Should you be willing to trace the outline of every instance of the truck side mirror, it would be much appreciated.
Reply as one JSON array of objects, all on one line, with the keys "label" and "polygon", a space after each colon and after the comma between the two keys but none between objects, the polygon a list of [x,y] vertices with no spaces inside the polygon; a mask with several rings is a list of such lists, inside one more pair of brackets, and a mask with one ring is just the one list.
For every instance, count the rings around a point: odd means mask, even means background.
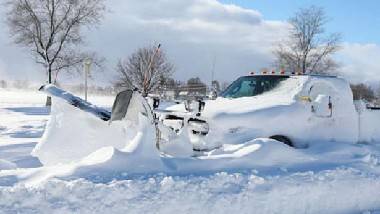
[{"label": "truck side mirror", "polygon": [[331,100],[331,96],[320,94],[315,98],[316,99],[312,101],[311,110],[314,114],[314,115],[318,117],[322,117],[327,118],[332,117],[333,109],[333,105]]}]

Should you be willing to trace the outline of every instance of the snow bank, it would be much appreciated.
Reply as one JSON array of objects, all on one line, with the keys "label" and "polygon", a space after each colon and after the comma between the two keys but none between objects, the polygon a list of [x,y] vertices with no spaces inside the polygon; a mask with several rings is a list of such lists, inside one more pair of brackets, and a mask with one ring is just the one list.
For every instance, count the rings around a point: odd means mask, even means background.
[{"label": "snow bank", "polygon": [[160,153],[156,147],[155,142],[155,127],[147,118],[139,113],[135,115],[137,121],[120,121],[109,124],[92,115],[82,111],[58,99],[54,99],[51,113],[51,117],[47,125],[44,135],[31,154],[35,156],[46,166],[66,165],[61,173],[57,169],[52,173],[47,171],[47,174],[65,174],[70,176],[74,169],[78,174],[95,172],[107,174],[106,171],[118,171],[125,170],[133,172],[157,171],[162,169],[161,164]]},{"label": "snow bank", "polygon": [[164,167],[161,158],[160,154],[155,145],[155,137],[154,126],[148,121],[146,117],[139,115],[139,128],[135,136],[124,148],[120,150],[113,147],[104,147],[83,158],[80,163],[74,166],[74,171],[62,176],[74,177],[72,176],[81,177],[92,176],[96,175],[100,177],[107,177],[111,171],[112,175],[118,174],[129,173],[155,173],[164,171]]},{"label": "snow bank", "polygon": [[53,105],[51,111],[51,117],[48,123],[41,141],[35,148],[31,154],[39,158],[44,165],[51,165],[61,163],[65,163],[78,161],[84,157],[101,148],[110,146],[121,149],[125,147],[128,136],[128,132],[121,123],[112,123],[111,125],[103,121],[64,102],[59,99],[53,99]]}]

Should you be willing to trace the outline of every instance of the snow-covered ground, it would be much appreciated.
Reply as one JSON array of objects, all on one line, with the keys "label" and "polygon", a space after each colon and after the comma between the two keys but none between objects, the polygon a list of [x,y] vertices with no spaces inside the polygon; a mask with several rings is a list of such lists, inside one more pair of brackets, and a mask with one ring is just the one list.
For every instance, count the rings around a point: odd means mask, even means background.
[{"label": "snow-covered ground", "polygon": [[[43,167],[39,160],[30,154],[35,146],[40,141],[49,116],[49,110],[44,107],[45,96],[37,92],[12,91],[0,90],[0,213],[156,213],[335,213],[376,213],[380,208],[380,144],[352,144],[324,142],[317,143],[306,149],[292,149],[274,140],[258,139],[251,141],[244,146],[230,145],[211,155],[224,161],[217,161],[210,159],[194,159],[190,161],[213,165],[212,170],[206,170],[199,164],[183,163],[181,173],[170,171],[131,174],[123,170],[134,164],[130,158],[123,164],[124,156],[116,149],[104,148],[103,163],[89,165],[85,163],[96,162],[89,157],[78,164],[51,166]],[[109,107],[113,101],[113,97],[90,97],[90,101],[100,106]],[[175,168],[181,161],[171,162],[169,156],[164,163]],[[230,157],[242,157],[239,162]]]}]

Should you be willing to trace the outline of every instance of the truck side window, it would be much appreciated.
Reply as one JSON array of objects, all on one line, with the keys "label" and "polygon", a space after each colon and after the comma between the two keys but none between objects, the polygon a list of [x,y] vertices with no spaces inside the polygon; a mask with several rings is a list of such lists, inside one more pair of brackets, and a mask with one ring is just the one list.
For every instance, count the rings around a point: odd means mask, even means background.
[{"label": "truck side window", "polygon": [[221,94],[222,97],[231,98],[247,97],[259,95],[266,92],[271,90],[278,86],[280,82],[288,78],[288,76],[247,76],[239,78],[235,81],[223,92]]}]

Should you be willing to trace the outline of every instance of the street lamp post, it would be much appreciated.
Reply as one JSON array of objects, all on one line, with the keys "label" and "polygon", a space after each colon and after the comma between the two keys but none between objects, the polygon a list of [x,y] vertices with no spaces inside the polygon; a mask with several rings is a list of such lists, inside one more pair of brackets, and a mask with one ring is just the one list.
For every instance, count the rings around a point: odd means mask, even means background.
[{"label": "street lamp post", "polygon": [[92,64],[91,58],[90,60],[89,58],[85,60],[84,63],[85,80],[85,101],[87,101],[88,95],[88,76],[90,72],[91,62]]}]

